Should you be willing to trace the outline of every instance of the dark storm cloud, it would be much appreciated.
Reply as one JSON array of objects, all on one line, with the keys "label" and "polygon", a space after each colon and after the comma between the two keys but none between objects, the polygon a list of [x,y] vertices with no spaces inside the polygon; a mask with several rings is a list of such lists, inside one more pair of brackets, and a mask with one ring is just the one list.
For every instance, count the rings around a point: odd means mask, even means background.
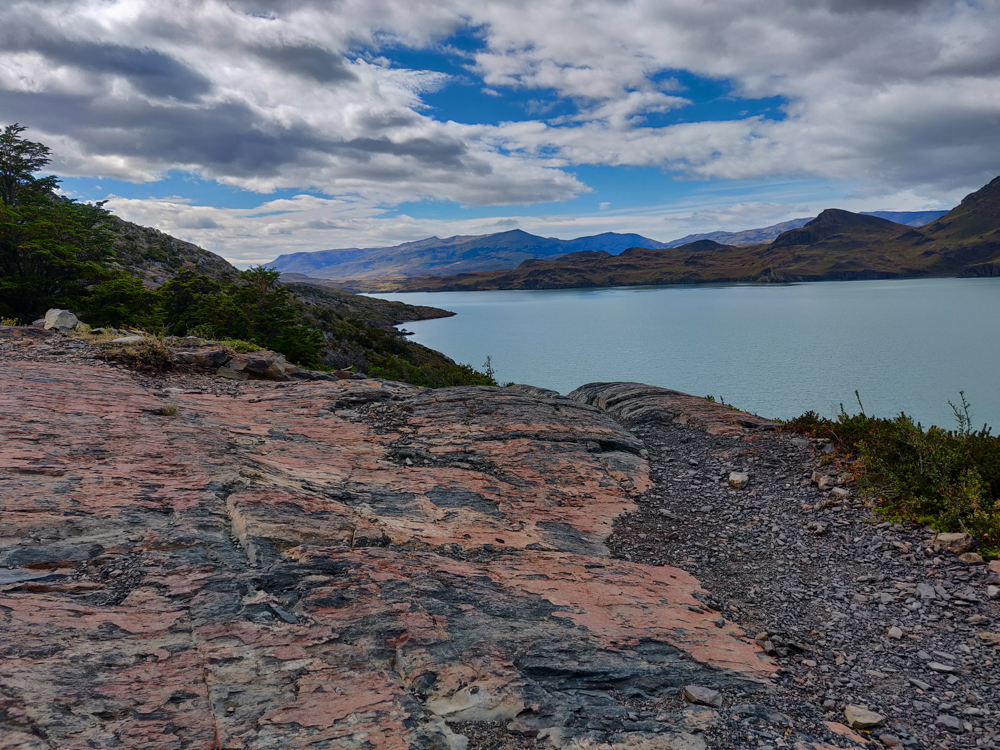
[{"label": "dark storm cloud", "polygon": [[[356,165],[358,174],[404,176],[419,164],[436,168],[458,169],[475,174],[488,174],[489,166],[467,157],[467,147],[457,140],[418,137],[393,141],[386,137],[337,140],[324,136],[303,125],[265,131],[256,126],[257,114],[244,104],[224,103],[208,108],[155,106],[139,100],[96,100],[83,96],[0,91],[0,111],[20,113],[19,118],[44,131],[63,132],[78,141],[88,152],[131,157],[139,155],[147,161],[183,165],[197,165],[217,174],[246,178],[279,176],[283,167],[320,162],[324,155]],[[400,163],[388,169],[383,165],[370,169],[363,166],[379,155],[398,156],[412,164],[408,167]]]},{"label": "dark storm cloud", "polygon": [[283,70],[292,74],[313,79],[321,83],[355,82],[358,78],[346,65],[340,56],[319,47],[304,45],[284,45],[282,46],[260,46],[252,49],[256,55],[274,64]]},{"label": "dark storm cloud", "polygon": [[427,138],[413,138],[401,141],[393,141],[387,138],[357,138],[335,145],[338,151],[354,152],[360,158],[365,158],[369,155],[380,154],[409,157],[426,164],[454,167],[462,166],[462,157],[467,154],[467,147],[460,142],[447,140],[438,141]]},{"label": "dark storm cloud", "polygon": [[120,76],[127,79],[135,89],[149,96],[159,98],[172,98],[188,102],[211,91],[211,83],[207,78],[173,57],[155,49],[67,38],[56,30],[40,24],[32,24],[28,18],[14,16],[0,27],[0,47],[5,53],[22,52],[34,52],[57,64],[68,66],[89,74]]},{"label": "dark storm cloud", "polygon": [[889,12],[908,15],[922,11],[926,7],[934,4],[938,0],[820,0],[819,4],[828,7],[833,13],[850,13]]},{"label": "dark storm cloud", "polygon": [[139,100],[95,100],[86,96],[51,93],[43,95],[21,92],[0,91],[0,111],[18,112],[20,119],[44,131],[63,132],[77,140],[88,152],[129,157],[141,156],[144,160],[182,165],[200,165],[215,171],[236,176],[273,176],[285,165],[303,159],[305,152],[323,150],[329,143],[307,128],[289,128],[271,133],[254,127],[256,116],[245,104],[224,103],[208,108],[180,107],[158,107]]},{"label": "dark storm cloud", "polygon": [[127,78],[136,89],[149,96],[163,98],[171,97],[184,101],[191,100],[211,90],[211,84],[208,79],[170,56],[155,50],[77,41],[55,40],[35,44],[34,50],[57,62],[73,66],[92,73],[117,75]]}]

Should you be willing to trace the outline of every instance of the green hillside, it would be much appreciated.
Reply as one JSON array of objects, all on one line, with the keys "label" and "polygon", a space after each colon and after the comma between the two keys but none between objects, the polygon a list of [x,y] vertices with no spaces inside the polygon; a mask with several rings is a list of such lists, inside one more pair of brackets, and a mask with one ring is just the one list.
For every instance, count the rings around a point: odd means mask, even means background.
[{"label": "green hillside", "polygon": [[219,256],[158,231],[124,221],[98,205],[78,203],[58,195],[56,178],[34,176],[49,163],[49,148],[21,137],[25,129],[15,124],[0,131],[0,318],[7,323],[29,324],[51,308],[69,309],[91,326],[133,327],[162,335],[195,335],[211,339],[239,340],[282,353],[292,362],[307,368],[353,368],[359,372],[433,387],[494,384],[492,378],[424,347],[409,342],[391,326],[403,322],[450,315],[448,311],[366,298],[343,291],[280,283],[279,272],[260,267],[240,271]]}]

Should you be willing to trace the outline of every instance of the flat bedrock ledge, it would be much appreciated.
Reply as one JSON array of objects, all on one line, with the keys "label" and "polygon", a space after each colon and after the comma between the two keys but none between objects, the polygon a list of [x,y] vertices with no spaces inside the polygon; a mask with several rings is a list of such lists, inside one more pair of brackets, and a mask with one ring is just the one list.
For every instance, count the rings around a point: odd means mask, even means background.
[{"label": "flat bedrock ledge", "polygon": [[605,411],[619,423],[631,427],[646,423],[671,423],[691,426],[715,435],[735,434],[748,429],[774,430],[778,425],[767,420],[706,399],[677,391],[638,383],[623,382],[585,384],[568,394],[568,398],[597,407]]},{"label": "flat bedrock ledge", "polygon": [[54,361],[0,361],[0,567],[0,732],[9,747],[248,748],[464,748],[463,722],[499,721],[557,747],[703,748],[694,707],[646,720],[631,713],[622,695],[676,696],[684,685],[704,685],[727,692],[754,693],[774,668],[755,643],[705,605],[699,581],[681,570],[609,559],[604,543],[615,517],[636,507],[632,498],[651,484],[642,444],[603,410],[541,389],[468,387],[432,390],[376,380],[241,384],[238,397],[151,386],[119,369]]}]

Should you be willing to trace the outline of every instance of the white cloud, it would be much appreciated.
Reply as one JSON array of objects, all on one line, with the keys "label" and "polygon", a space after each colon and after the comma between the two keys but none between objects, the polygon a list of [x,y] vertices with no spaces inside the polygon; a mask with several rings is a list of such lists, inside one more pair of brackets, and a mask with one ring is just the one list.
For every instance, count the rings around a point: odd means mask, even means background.
[{"label": "white cloud", "polygon": [[[149,210],[181,231],[196,232],[211,245],[241,247],[241,226],[302,245],[336,245],[369,237],[412,239],[430,224],[386,217],[385,208],[407,201],[446,200],[474,206],[564,201],[589,189],[571,173],[576,165],[653,166],[693,179],[756,180],[778,176],[833,178],[855,186],[859,201],[890,197],[920,205],[929,194],[952,200],[1000,173],[1000,0],[512,0],[508,2],[377,0],[177,0],[7,0],[0,10],[0,111],[31,126],[33,135],[54,147],[60,174],[153,181],[172,169],[265,193],[276,188],[308,189],[339,198],[313,204],[298,200],[280,221],[259,214],[215,213],[199,218],[167,202],[115,204],[136,214]],[[393,47],[435,48],[460,29],[475,29],[485,46],[468,56],[468,66],[489,96],[510,87],[538,92],[531,120],[493,125],[441,122],[423,100],[450,80],[440,72],[404,69],[389,63]],[[650,115],[686,108],[696,97],[681,86],[682,72],[730,83],[739,97],[780,97],[786,102],[782,121],[755,116],[652,127]],[[574,101],[576,114],[547,120],[554,100],[549,92]],[[512,217],[527,229],[530,217]]]}]

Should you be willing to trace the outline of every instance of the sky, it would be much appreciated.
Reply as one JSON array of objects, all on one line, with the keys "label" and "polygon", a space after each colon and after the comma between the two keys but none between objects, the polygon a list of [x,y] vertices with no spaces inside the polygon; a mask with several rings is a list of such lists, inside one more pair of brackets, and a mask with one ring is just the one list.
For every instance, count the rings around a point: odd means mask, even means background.
[{"label": "sky", "polygon": [[436,235],[479,234],[516,229],[566,239],[605,231],[634,232],[663,242],[696,232],[759,227],[837,207],[855,211],[947,209],[1000,173],[1000,0],[438,0],[1,0],[0,5],[0,123],[27,125],[26,137],[49,145],[64,193],[80,200],[103,200],[118,215],[198,244],[244,267],[289,252],[390,245]]}]

